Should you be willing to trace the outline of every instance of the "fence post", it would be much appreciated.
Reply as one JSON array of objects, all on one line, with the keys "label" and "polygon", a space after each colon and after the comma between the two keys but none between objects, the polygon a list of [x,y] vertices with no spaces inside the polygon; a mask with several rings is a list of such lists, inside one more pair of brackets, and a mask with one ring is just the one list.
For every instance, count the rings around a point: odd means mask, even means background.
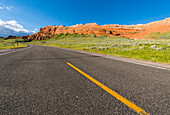
[{"label": "fence post", "polygon": [[18,41],[19,42],[17,39],[16,43],[17,41],[17,48],[19,45]]},{"label": "fence post", "polygon": [[13,45],[15,49],[15,43],[13,41]]}]

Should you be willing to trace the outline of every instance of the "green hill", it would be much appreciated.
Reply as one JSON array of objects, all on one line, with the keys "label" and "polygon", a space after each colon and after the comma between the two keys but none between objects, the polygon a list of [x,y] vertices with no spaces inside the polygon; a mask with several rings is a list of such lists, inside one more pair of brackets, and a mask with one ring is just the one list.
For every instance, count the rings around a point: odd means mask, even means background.
[{"label": "green hill", "polygon": [[162,39],[170,39],[170,31],[162,33],[158,32],[155,32],[150,34],[146,36],[145,37],[145,38],[149,38]]}]

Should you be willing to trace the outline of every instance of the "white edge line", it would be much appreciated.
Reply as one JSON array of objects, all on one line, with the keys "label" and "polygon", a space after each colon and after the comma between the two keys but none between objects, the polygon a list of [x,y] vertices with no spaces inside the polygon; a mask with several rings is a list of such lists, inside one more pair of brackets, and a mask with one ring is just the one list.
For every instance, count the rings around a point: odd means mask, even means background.
[{"label": "white edge line", "polygon": [[[85,52],[77,50],[75,50],[64,48],[57,47],[52,47],[54,48],[62,49],[66,50],[73,51],[86,54],[94,55],[99,56],[110,59],[121,61],[135,64],[140,65],[146,66],[154,68],[166,70],[170,70],[170,69],[165,67],[164,69],[164,67],[156,66],[148,64],[141,63],[130,61],[125,60],[121,59],[117,59],[113,57],[111,57],[111,55],[104,56],[99,54],[95,54],[92,52]],[[53,46],[45,46],[47,47],[51,47]]]},{"label": "white edge line", "polygon": [[15,52],[26,49],[33,47],[31,46],[27,46],[29,47],[19,49],[17,50],[12,51],[0,54],[0,56],[3,55],[4,55]]},{"label": "white edge line", "polygon": [[107,57],[103,56],[103,57],[116,60],[122,61],[126,62],[140,65],[147,66],[160,69],[170,70],[170,69],[161,67],[160,66],[156,66],[142,63],[134,62],[121,59],[117,59],[109,57]]}]

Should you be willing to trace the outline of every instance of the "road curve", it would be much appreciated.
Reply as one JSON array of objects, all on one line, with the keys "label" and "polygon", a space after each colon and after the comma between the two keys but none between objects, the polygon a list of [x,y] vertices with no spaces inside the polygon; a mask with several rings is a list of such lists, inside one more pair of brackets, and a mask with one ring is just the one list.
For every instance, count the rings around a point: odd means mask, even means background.
[{"label": "road curve", "polygon": [[68,62],[94,79],[118,94],[148,113],[152,115],[166,115],[170,114],[170,71],[161,69],[144,66],[126,62],[110,59],[102,58],[104,57],[97,56],[59,49],[60,48],[41,46],[34,46],[29,48],[5,54],[0,56],[0,115],[17,114],[72,114],[76,115],[83,114],[94,114],[98,115],[101,114],[128,115],[139,114],[136,110],[130,107],[126,104],[103,88],[99,86],[74,68],[68,65]]}]

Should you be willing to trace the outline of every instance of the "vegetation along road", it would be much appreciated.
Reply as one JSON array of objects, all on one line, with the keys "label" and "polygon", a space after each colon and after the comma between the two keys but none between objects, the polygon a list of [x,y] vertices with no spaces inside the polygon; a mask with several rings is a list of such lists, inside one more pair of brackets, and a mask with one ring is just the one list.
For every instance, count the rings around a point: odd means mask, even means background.
[{"label": "vegetation along road", "polygon": [[0,115],[11,114],[72,114],[76,115],[81,114],[115,114],[130,115],[141,114],[164,115],[168,115],[170,112],[169,102],[170,96],[169,94],[170,90],[170,71],[167,69],[162,69],[146,66],[126,62],[85,54],[53,47],[41,46],[31,46],[33,47],[24,48],[14,52],[9,53],[1,53],[0,58]]}]

